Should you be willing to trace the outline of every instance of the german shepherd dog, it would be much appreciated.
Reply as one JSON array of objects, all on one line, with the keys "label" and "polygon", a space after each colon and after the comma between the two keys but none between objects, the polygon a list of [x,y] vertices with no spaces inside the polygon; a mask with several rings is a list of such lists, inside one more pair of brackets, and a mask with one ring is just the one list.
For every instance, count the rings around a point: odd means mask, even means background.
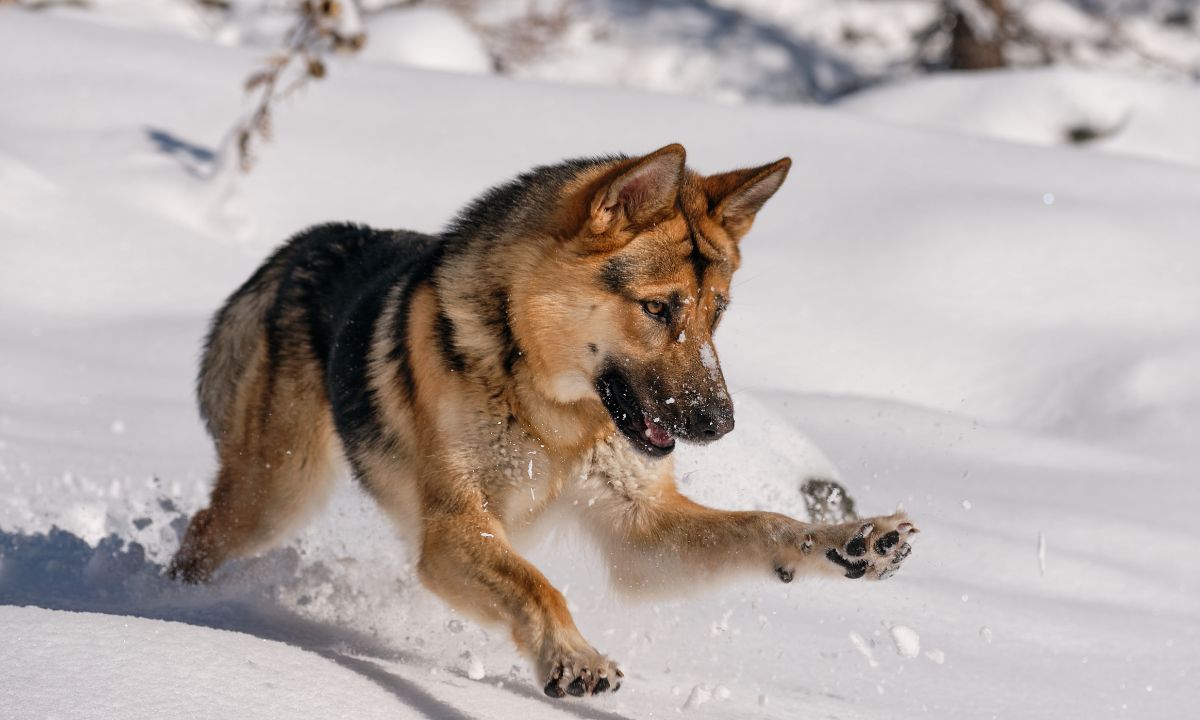
[{"label": "german shepherd dog", "polygon": [[730,278],[739,264],[740,243],[759,211],[785,180],[791,160],[704,177],[685,167],[685,148],[675,143],[644,156],[578,159],[535,169],[475,199],[439,236],[342,224],[309,228],[278,250],[229,298],[212,322],[198,379],[198,401],[221,462],[209,507],[194,515],[169,572],[188,582],[204,582],[224,561],[263,549],[297,526],[328,494],[338,457],[344,457],[363,486],[419,548],[418,573],[425,585],[452,606],[480,620],[505,624],[552,698],[617,691],[624,673],[582,637],[560,593],[512,545],[551,505],[576,509],[583,526],[605,552],[613,584],[630,591],[711,578],[735,570],[772,573],[785,583],[802,573],[880,580],[891,575],[908,555],[915,528],[902,514],[838,524],[810,524],[776,513],[723,511],[699,505],[676,490],[671,455],[677,440],[709,444],[734,429],[733,407],[711,339],[730,300]]}]

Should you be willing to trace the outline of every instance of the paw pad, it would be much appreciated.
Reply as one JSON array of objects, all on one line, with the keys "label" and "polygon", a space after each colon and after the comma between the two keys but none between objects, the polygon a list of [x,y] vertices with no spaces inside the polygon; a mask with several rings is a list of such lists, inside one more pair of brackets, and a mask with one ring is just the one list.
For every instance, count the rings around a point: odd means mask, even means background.
[{"label": "paw pad", "polygon": [[[875,519],[858,526],[843,546],[828,549],[825,554],[826,558],[843,569],[845,577],[852,579],[867,577],[871,579],[886,579],[896,572],[913,549],[907,539],[920,531],[910,522],[905,521],[896,524],[893,517]],[[872,536],[878,529],[878,536]]]},{"label": "paw pad", "polygon": [[846,554],[852,557],[860,557],[866,554],[867,550],[867,537],[875,527],[872,523],[866,523],[860,527],[858,531],[855,535],[845,547]]},{"label": "paw pad", "polygon": [[843,557],[834,549],[830,549],[826,554],[827,559],[842,567],[846,570],[845,577],[852,579],[861,578],[866,572],[868,565],[867,560],[862,560],[853,562]]},{"label": "paw pad", "polygon": [[615,680],[610,681],[609,677],[605,675],[598,675],[587,668],[581,669],[564,687],[563,683],[571,674],[565,665],[561,663],[556,666],[544,688],[544,693],[551,698],[562,698],[568,695],[576,697],[607,692],[617,692],[621,687],[620,679],[624,677],[624,673],[618,668],[610,668]]},{"label": "paw pad", "polygon": [[888,551],[900,541],[900,535],[896,529],[881,536],[875,543],[875,550],[878,555],[886,555]]}]

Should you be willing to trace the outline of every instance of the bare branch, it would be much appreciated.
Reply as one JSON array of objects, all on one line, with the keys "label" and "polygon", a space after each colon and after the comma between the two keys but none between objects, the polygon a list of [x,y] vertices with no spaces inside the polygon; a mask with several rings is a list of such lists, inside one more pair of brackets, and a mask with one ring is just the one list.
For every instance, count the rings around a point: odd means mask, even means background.
[{"label": "bare branch", "polygon": [[297,20],[285,33],[281,50],[267,59],[265,66],[249,75],[243,84],[247,93],[257,93],[255,106],[233,129],[239,168],[247,173],[255,163],[254,147],[257,140],[269,141],[272,127],[272,108],[311,80],[324,78],[328,69],[322,57],[331,52],[353,52],[362,48],[366,38],[362,29],[355,0],[301,0],[296,4]]}]

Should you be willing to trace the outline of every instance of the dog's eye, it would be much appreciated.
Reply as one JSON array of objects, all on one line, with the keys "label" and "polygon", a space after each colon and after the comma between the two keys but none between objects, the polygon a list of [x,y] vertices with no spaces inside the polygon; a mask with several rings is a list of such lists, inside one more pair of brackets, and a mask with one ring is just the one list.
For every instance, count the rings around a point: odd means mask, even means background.
[{"label": "dog's eye", "polygon": [[663,302],[655,300],[650,300],[642,303],[643,308],[646,313],[657,320],[665,323],[669,321],[669,306]]}]

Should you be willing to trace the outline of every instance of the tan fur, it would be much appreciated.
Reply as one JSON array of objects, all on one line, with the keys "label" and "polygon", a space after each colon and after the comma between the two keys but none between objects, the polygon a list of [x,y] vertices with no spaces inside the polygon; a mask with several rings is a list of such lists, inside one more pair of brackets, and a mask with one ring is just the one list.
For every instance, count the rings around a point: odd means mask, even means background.
[{"label": "tan fur", "polygon": [[[649,412],[693,414],[707,407],[732,407],[712,347],[712,334],[740,259],[739,244],[757,212],[784,180],[790,161],[705,178],[683,168],[683,147],[669,146],[650,155],[591,166],[561,188],[557,206],[516,221],[512,242],[490,255],[468,252],[447,261],[401,305],[399,285],[388,292],[371,340],[367,374],[381,437],[345,448],[369,492],[420,547],[419,573],[423,582],[449,604],[484,621],[503,623],[533,662],[550,695],[591,693],[619,687],[620,670],[582,638],[561,595],[512,545],[550,507],[578,508],[582,525],[606,552],[613,583],[624,590],[641,591],[740,571],[791,579],[796,573],[885,577],[899,565],[909,546],[874,551],[876,541],[897,530],[902,540],[917,530],[900,515],[841,525],[811,525],[775,513],[722,511],[695,504],[676,489],[671,457],[649,457],[621,436],[597,394],[596,379],[609,365],[643,369],[651,379],[639,386]],[[206,580],[224,560],[260,550],[302,519],[327,493],[329,464],[339,453],[329,396],[310,341],[290,341],[276,366],[266,362],[268,340],[255,324],[278,280],[268,271],[263,284],[236,297],[212,332],[225,356],[205,363],[211,375],[201,394],[214,418],[221,465],[210,507],[195,516],[171,570],[189,580]],[[402,318],[414,393],[404,390],[402,363],[391,349]],[[646,299],[675,301],[669,332],[647,316]],[[506,292],[493,318],[481,314],[478,288],[494,286]],[[467,367],[455,369],[446,357],[439,313],[453,326],[451,342]],[[516,356],[503,360],[496,324],[510,328]],[[282,327],[303,327],[283,301]],[[732,427],[732,416],[715,420],[722,434]]]}]

